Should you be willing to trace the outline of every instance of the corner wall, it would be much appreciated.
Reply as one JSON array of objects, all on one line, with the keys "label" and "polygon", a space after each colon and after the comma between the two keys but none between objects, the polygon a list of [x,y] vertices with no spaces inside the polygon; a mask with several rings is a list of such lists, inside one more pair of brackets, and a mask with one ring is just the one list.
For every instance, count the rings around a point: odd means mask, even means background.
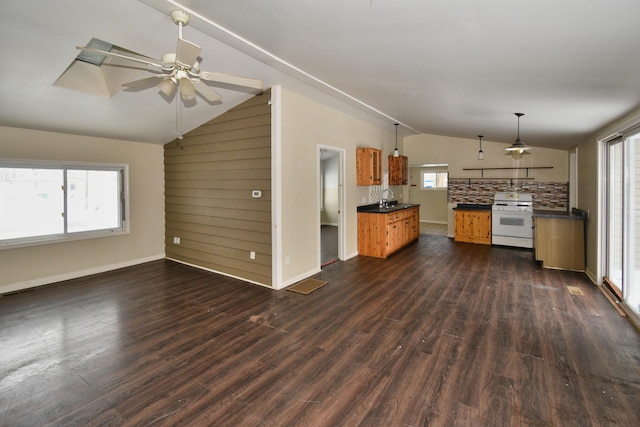
[{"label": "corner wall", "polygon": [[163,235],[164,217],[164,176],[162,166],[163,146],[136,142],[5,127],[0,127],[0,158],[115,163],[129,163],[130,234],[117,236],[0,250],[0,294],[132,265],[164,257]]},{"label": "corner wall", "polygon": [[[186,134],[182,140],[175,140],[165,146],[166,204],[166,252],[168,258],[262,285],[272,286],[271,183],[271,123],[270,90],[254,97]],[[260,191],[260,197],[254,197],[253,191]],[[180,238],[179,244],[173,238]]]},{"label": "corner wall", "polygon": [[[282,275],[280,287],[287,286],[320,271],[320,230],[319,187],[320,171],[319,144],[345,150],[346,174],[343,178],[346,201],[343,211],[345,217],[346,259],[357,255],[357,206],[366,203],[369,197],[369,187],[355,186],[356,147],[370,147],[383,149],[383,159],[393,150],[393,125],[389,124],[389,131],[330,108],[283,88],[281,100],[282,115],[281,160],[281,224],[275,224],[281,234]],[[382,171],[387,171],[385,159]]]}]

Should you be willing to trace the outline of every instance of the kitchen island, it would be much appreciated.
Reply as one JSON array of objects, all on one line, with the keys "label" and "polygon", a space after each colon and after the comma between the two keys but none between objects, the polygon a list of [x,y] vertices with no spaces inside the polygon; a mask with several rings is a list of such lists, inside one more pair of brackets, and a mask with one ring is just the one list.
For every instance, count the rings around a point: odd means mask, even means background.
[{"label": "kitchen island", "polygon": [[534,253],[536,261],[542,261],[542,267],[575,271],[585,271],[585,243],[584,232],[586,215],[584,211],[574,209],[571,213],[564,211],[540,210],[536,209],[533,214],[534,222]]},{"label": "kitchen island", "polygon": [[391,201],[388,205],[382,206],[375,204],[361,206],[357,207],[358,217],[358,255],[385,258],[419,238],[419,204],[404,204]]}]

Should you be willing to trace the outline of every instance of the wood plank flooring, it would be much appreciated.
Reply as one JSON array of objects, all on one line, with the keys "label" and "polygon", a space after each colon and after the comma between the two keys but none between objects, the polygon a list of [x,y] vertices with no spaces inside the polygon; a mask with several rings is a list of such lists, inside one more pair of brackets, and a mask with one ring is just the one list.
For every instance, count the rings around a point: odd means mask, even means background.
[{"label": "wood plank flooring", "polygon": [[[453,242],[445,236],[425,236],[386,260],[363,257],[331,264],[315,277],[330,283],[308,295],[260,287],[164,260],[0,297],[0,426],[178,425],[259,426],[539,426],[640,425],[640,337],[583,274],[542,269],[534,263],[530,251]],[[577,286],[585,295],[571,295],[566,286]]]}]

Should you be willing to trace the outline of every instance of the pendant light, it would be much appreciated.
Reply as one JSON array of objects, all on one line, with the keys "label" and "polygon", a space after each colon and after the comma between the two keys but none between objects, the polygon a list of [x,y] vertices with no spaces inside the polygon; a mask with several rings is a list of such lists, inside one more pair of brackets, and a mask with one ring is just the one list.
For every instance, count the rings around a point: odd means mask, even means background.
[{"label": "pendant light", "polygon": [[517,139],[511,146],[505,149],[508,153],[506,154],[511,154],[514,159],[520,159],[525,154],[529,154],[526,152],[532,148],[527,145],[520,139],[519,130],[519,123],[520,117],[524,115],[523,113],[513,113],[517,116],[518,124]]},{"label": "pendant light", "polygon": [[393,157],[399,157],[399,151],[397,145],[398,131],[398,127],[399,123],[395,123],[396,134],[395,141],[395,148],[393,152]]},{"label": "pendant light", "polygon": [[482,149],[482,141],[483,135],[478,135],[479,140],[479,144],[480,148],[478,152],[478,160],[484,160],[484,153]]}]

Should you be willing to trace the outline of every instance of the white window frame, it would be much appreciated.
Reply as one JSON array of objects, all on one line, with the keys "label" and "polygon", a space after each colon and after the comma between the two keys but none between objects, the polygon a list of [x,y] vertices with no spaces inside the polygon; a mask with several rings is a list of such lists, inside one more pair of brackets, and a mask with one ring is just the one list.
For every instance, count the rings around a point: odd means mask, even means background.
[{"label": "white window frame", "polygon": [[428,173],[431,174],[435,174],[442,173],[447,174],[447,183],[448,181],[448,171],[440,168],[431,170],[422,169],[420,172],[420,190],[425,191],[448,191],[448,185],[443,187],[424,187],[424,175]]},{"label": "white window frame", "polygon": [[[24,168],[65,170],[92,170],[119,171],[122,176],[119,205],[121,215],[119,227],[106,229],[72,232],[67,232],[66,215],[65,211],[65,225],[63,233],[50,235],[24,237],[0,240],[0,250],[65,242],[108,237],[122,235],[130,233],[129,208],[129,165],[121,163],[104,163],[86,162],[29,160],[0,158],[0,167],[7,168]],[[66,211],[66,188],[63,194],[63,204]]]}]

